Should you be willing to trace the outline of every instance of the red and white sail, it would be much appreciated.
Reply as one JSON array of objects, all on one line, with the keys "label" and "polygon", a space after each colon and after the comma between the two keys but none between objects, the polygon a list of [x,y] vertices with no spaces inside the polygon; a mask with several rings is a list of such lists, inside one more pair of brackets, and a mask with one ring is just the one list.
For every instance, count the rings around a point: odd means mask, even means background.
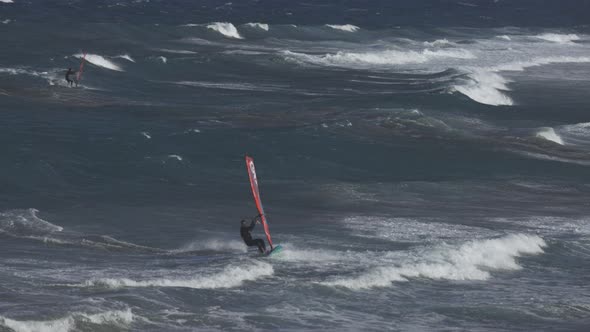
[{"label": "red and white sail", "polygon": [[256,205],[258,211],[261,216],[261,222],[263,226],[266,236],[272,250],[273,246],[269,229],[268,225],[261,200],[260,195],[256,173],[254,163],[252,157],[246,156],[245,158],[251,186],[252,191]]}]

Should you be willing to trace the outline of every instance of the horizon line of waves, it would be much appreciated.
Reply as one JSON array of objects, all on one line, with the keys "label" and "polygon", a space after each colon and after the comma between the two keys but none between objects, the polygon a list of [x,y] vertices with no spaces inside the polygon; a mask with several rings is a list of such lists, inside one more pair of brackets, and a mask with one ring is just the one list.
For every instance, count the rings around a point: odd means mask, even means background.
[{"label": "horizon line of waves", "polygon": [[182,288],[205,289],[223,289],[239,287],[246,281],[253,281],[273,275],[274,270],[271,264],[255,261],[246,265],[238,266],[226,266],[221,272],[188,278],[159,278],[144,280],[135,280],[127,278],[105,278],[91,279],[81,284],[69,285],[72,287],[101,287],[113,289],[128,287],[169,287]]},{"label": "horizon line of waves", "polygon": [[442,50],[433,50],[425,49],[419,52],[411,50],[411,51],[386,50],[370,52],[348,52],[340,51],[332,54],[316,55],[286,51],[281,52],[285,60],[300,63],[306,63],[318,65],[342,67],[356,69],[369,69],[378,66],[389,66],[409,64],[420,64],[428,62],[435,59],[444,58],[467,59],[474,59],[477,57],[471,52],[464,49]]},{"label": "horizon line of waves", "polygon": [[356,277],[340,278],[319,282],[319,284],[334,287],[342,287],[354,290],[359,290],[375,288],[391,287],[394,282],[406,282],[414,278],[425,278],[437,280],[486,280],[490,278],[490,271],[509,270],[517,270],[522,268],[517,262],[516,258],[526,255],[542,254],[543,248],[547,246],[546,242],[539,236],[522,234],[511,234],[500,238],[481,240],[474,240],[457,247],[442,245],[411,258],[406,262],[397,263],[393,262],[386,266],[378,266]]},{"label": "horizon line of waves", "polygon": [[[100,55],[95,54],[87,53],[85,59],[88,62],[99,67],[115,71],[123,72],[124,70],[117,64],[111,61]],[[73,56],[79,59],[83,59],[81,58],[85,56],[82,54],[74,54]]]},{"label": "horizon line of waves", "polygon": [[552,127],[541,127],[537,132],[535,136],[558,144],[560,145],[564,145],[564,142],[562,138],[555,131]]},{"label": "horizon line of waves", "polygon": [[115,310],[89,314],[91,313],[77,312],[71,313],[64,317],[52,320],[18,320],[9,318],[4,316],[0,316],[0,325],[8,328],[16,332],[56,332],[75,331],[84,329],[83,326],[91,325],[95,325],[115,327],[122,329],[126,329],[138,317],[133,314],[131,308],[124,310]]},{"label": "horizon line of waves", "polygon": [[236,39],[243,39],[243,38],[239,33],[237,29],[232,23],[226,22],[215,22],[207,25],[206,26],[208,29],[213,30],[225,36],[226,37]]},{"label": "horizon line of waves", "polygon": [[269,31],[269,25],[264,23],[260,23],[255,22],[251,23],[247,23],[243,25],[249,27],[251,28],[254,28],[266,31]]},{"label": "horizon line of waves", "polygon": [[567,34],[547,33],[537,35],[533,36],[535,38],[551,42],[563,44],[573,44],[574,41],[577,41],[581,39],[578,35],[574,34]]},{"label": "horizon line of waves", "polygon": [[328,24],[324,25],[326,26],[333,29],[348,32],[355,32],[361,29],[360,28],[360,27],[350,24],[336,25]]}]

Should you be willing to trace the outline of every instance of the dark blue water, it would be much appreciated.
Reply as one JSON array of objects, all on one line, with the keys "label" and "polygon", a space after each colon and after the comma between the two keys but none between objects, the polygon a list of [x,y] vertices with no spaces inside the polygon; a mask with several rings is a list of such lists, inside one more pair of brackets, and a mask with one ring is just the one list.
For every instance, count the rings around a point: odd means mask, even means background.
[{"label": "dark blue water", "polygon": [[[28,1],[0,2],[0,316],[0,331],[188,331],[199,330],[464,331],[586,331],[590,325],[590,171],[590,34],[587,1],[370,1],[239,1]],[[239,239],[239,220],[256,215],[243,156],[253,155],[274,243],[284,246],[283,254],[263,258]],[[68,67],[78,70],[83,53],[87,57],[79,87],[70,89],[63,78]],[[264,237],[259,225],[254,237]]]}]

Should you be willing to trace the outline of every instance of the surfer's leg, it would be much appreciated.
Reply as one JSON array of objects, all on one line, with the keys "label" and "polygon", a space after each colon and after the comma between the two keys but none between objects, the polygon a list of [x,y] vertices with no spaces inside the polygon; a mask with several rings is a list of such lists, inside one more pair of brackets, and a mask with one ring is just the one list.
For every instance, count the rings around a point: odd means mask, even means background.
[{"label": "surfer's leg", "polygon": [[255,241],[257,246],[261,254],[266,252],[265,242],[261,239],[256,239]]}]

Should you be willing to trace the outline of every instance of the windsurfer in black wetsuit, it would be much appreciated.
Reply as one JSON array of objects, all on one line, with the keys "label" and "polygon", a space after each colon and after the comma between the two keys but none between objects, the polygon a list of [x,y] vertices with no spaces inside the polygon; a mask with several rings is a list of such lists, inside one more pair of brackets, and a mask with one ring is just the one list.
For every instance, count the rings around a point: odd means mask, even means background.
[{"label": "windsurfer in black wetsuit", "polygon": [[266,248],[264,240],[260,239],[253,239],[250,232],[254,229],[255,225],[260,219],[262,215],[259,215],[252,219],[250,224],[248,227],[246,219],[241,220],[241,226],[240,233],[242,238],[247,246],[257,246],[260,253],[266,253]]},{"label": "windsurfer in black wetsuit", "polygon": [[[74,81],[70,76],[75,74],[76,72],[74,71],[70,68],[69,67],[66,73],[65,78],[68,84],[68,86],[72,87],[74,82]],[[76,84],[77,86],[77,81]]]}]

